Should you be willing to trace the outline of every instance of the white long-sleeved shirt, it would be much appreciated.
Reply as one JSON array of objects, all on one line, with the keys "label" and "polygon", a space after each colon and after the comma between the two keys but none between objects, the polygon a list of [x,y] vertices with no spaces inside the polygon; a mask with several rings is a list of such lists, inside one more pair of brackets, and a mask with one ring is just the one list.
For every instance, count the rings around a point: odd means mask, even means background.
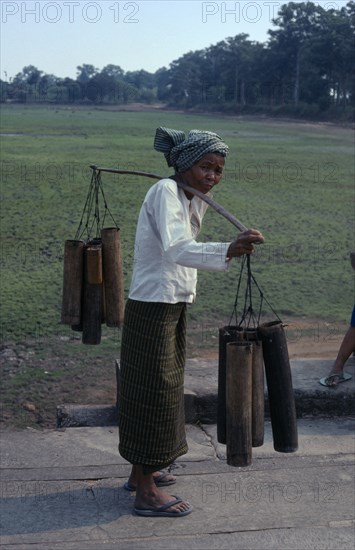
[{"label": "white long-sleeved shirt", "polygon": [[129,298],[140,301],[172,303],[183,302],[191,303],[195,300],[197,279],[197,269],[216,271],[227,271],[229,264],[226,254],[230,243],[213,242],[203,243],[198,243],[195,239],[201,229],[202,220],[208,206],[205,202],[195,196],[190,201],[186,196],[183,190],[179,188],[174,180],[167,178],[159,181],[151,187],[146,196],[140,211],[136,232],[134,262]]}]

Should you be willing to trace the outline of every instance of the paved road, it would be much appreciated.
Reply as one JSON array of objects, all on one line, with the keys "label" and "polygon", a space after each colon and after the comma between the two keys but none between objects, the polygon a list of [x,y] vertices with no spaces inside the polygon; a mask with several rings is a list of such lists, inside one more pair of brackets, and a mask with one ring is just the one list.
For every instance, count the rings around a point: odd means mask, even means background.
[{"label": "paved road", "polygon": [[189,453],[177,462],[177,483],[172,492],[191,501],[195,512],[183,518],[145,518],[135,516],[132,510],[134,495],[122,489],[130,467],[117,453],[117,429],[113,427],[87,427],[62,430],[3,432],[1,440],[2,507],[1,512],[1,550],[120,550],[199,549],[257,550],[354,549],[354,419],[347,417],[328,419],[312,417],[298,420],[299,450],[291,455],[274,452],[270,424],[266,421],[265,445],[253,450],[252,464],[246,468],[234,468],[226,464],[224,446],[216,443],[216,425],[187,425]]}]

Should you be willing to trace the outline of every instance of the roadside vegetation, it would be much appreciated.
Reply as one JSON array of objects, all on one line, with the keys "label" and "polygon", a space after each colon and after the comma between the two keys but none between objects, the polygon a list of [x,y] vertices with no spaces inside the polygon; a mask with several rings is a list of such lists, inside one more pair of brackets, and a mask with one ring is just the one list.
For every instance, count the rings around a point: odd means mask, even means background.
[{"label": "roadside vegetation", "polygon": [[247,114],[289,117],[314,120],[352,121],[355,95],[355,79],[353,73],[353,41],[355,26],[355,2],[351,0],[335,9],[336,2],[326,3],[324,7],[312,2],[290,2],[280,5],[276,17],[271,21],[268,40],[264,43],[251,41],[248,34],[237,34],[197,51],[188,51],[178,59],[172,60],[168,67],[161,67],[154,74],[144,70],[126,71],[121,66],[124,61],[124,53],[114,54],[111,63],[100,69],[91,64],[77,66],[77,78],[60,78],[53,74],[46,74],[39,68],[29,64],[11,80],[0,81],[0,101],[13,103],[63,105],[120,105],[140,102],[147,105],[159,103],[174,108],[234,114]]}]

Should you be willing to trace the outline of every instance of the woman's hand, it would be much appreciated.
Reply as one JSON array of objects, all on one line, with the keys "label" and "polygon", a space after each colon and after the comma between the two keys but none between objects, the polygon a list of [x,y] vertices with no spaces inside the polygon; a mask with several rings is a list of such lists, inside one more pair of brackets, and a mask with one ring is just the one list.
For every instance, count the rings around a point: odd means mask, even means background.
[{"label": "woman's hand", "polygon": [[264,242],[264,238],[262,234],[258,230],[252,229],[248,229],[238,235],[237,239],[232,242],[229,247],[227,253],[227,258],[237,257],[241,256],[245,254],[249,254],[253,253],[254,249],[254,245],[253,245],[256,241],[261,243]]}]

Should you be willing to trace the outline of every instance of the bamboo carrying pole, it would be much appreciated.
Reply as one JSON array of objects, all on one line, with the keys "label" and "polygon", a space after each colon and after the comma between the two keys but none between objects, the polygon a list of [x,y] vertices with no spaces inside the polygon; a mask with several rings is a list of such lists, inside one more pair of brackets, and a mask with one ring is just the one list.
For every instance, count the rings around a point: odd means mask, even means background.
[{"label": "bamboo carrying pole", "polygon": [[252,344],[245,342],[229,342],[227,346],[226,379],[226,407],[227,463],[233,466],[247,466],[251,464],[252,456],[252,424],[251,420],[252,410]]},{"label": "bamboo carrying pole", "polygon": [[[177,185],[188,192],[199,197],[199,198],[205,202],[234,225],[239,231],[244,231],[248,228],[243,224],[234,216],[210,197],[199,191],[189,186],[182,181],[178,180]],[[163,179],[167,176],[162,176],[157,174],[141,171],[137,171],[117,169],[103,167],[99,167],[95,165],[90,165],[90,168],[95,171],[122,174],[144,176],[158,180]],[[259,241],[255,241],[256,245]]]},{"label": "bamboo carrying pole", "polygon": [[264,360],[268,392],[270,413],[274,443],[274,449],[279,452],[287,453],[296,451],[298,447],[298,442],[296,412],[289,358],[288,354],[286,338],[283,328],[282,323],[278,321],[263,324],[258,327],[259,336],[262,342]]},{"label": "bamboo carrying pole", "polygon": [[84,260],[84,288],[83,311],[83,322],[82,343],[96,345],[100,343],[101,339],[102,303],[102,284],[103,280],[102,273],[102,249],[101,244],[88,244],[85,249]]},{"label": "bamboo carrying pole", "polygon": [[121,250],[120,236],[119,229],[115,228],[104,228],[101,232],[102,242],[104,289],[105,318],[107,327],[121,327],[123,322],[124,312],[124,295],[123,274]]},{"label": "bamboo carrying pole", "polygon": [[84,249],[84,242],[80,240],[66,240],[64,248],[63,288],[62,297],[61,323],[71,325],[79,325],[81,321],[83,267]]}]

